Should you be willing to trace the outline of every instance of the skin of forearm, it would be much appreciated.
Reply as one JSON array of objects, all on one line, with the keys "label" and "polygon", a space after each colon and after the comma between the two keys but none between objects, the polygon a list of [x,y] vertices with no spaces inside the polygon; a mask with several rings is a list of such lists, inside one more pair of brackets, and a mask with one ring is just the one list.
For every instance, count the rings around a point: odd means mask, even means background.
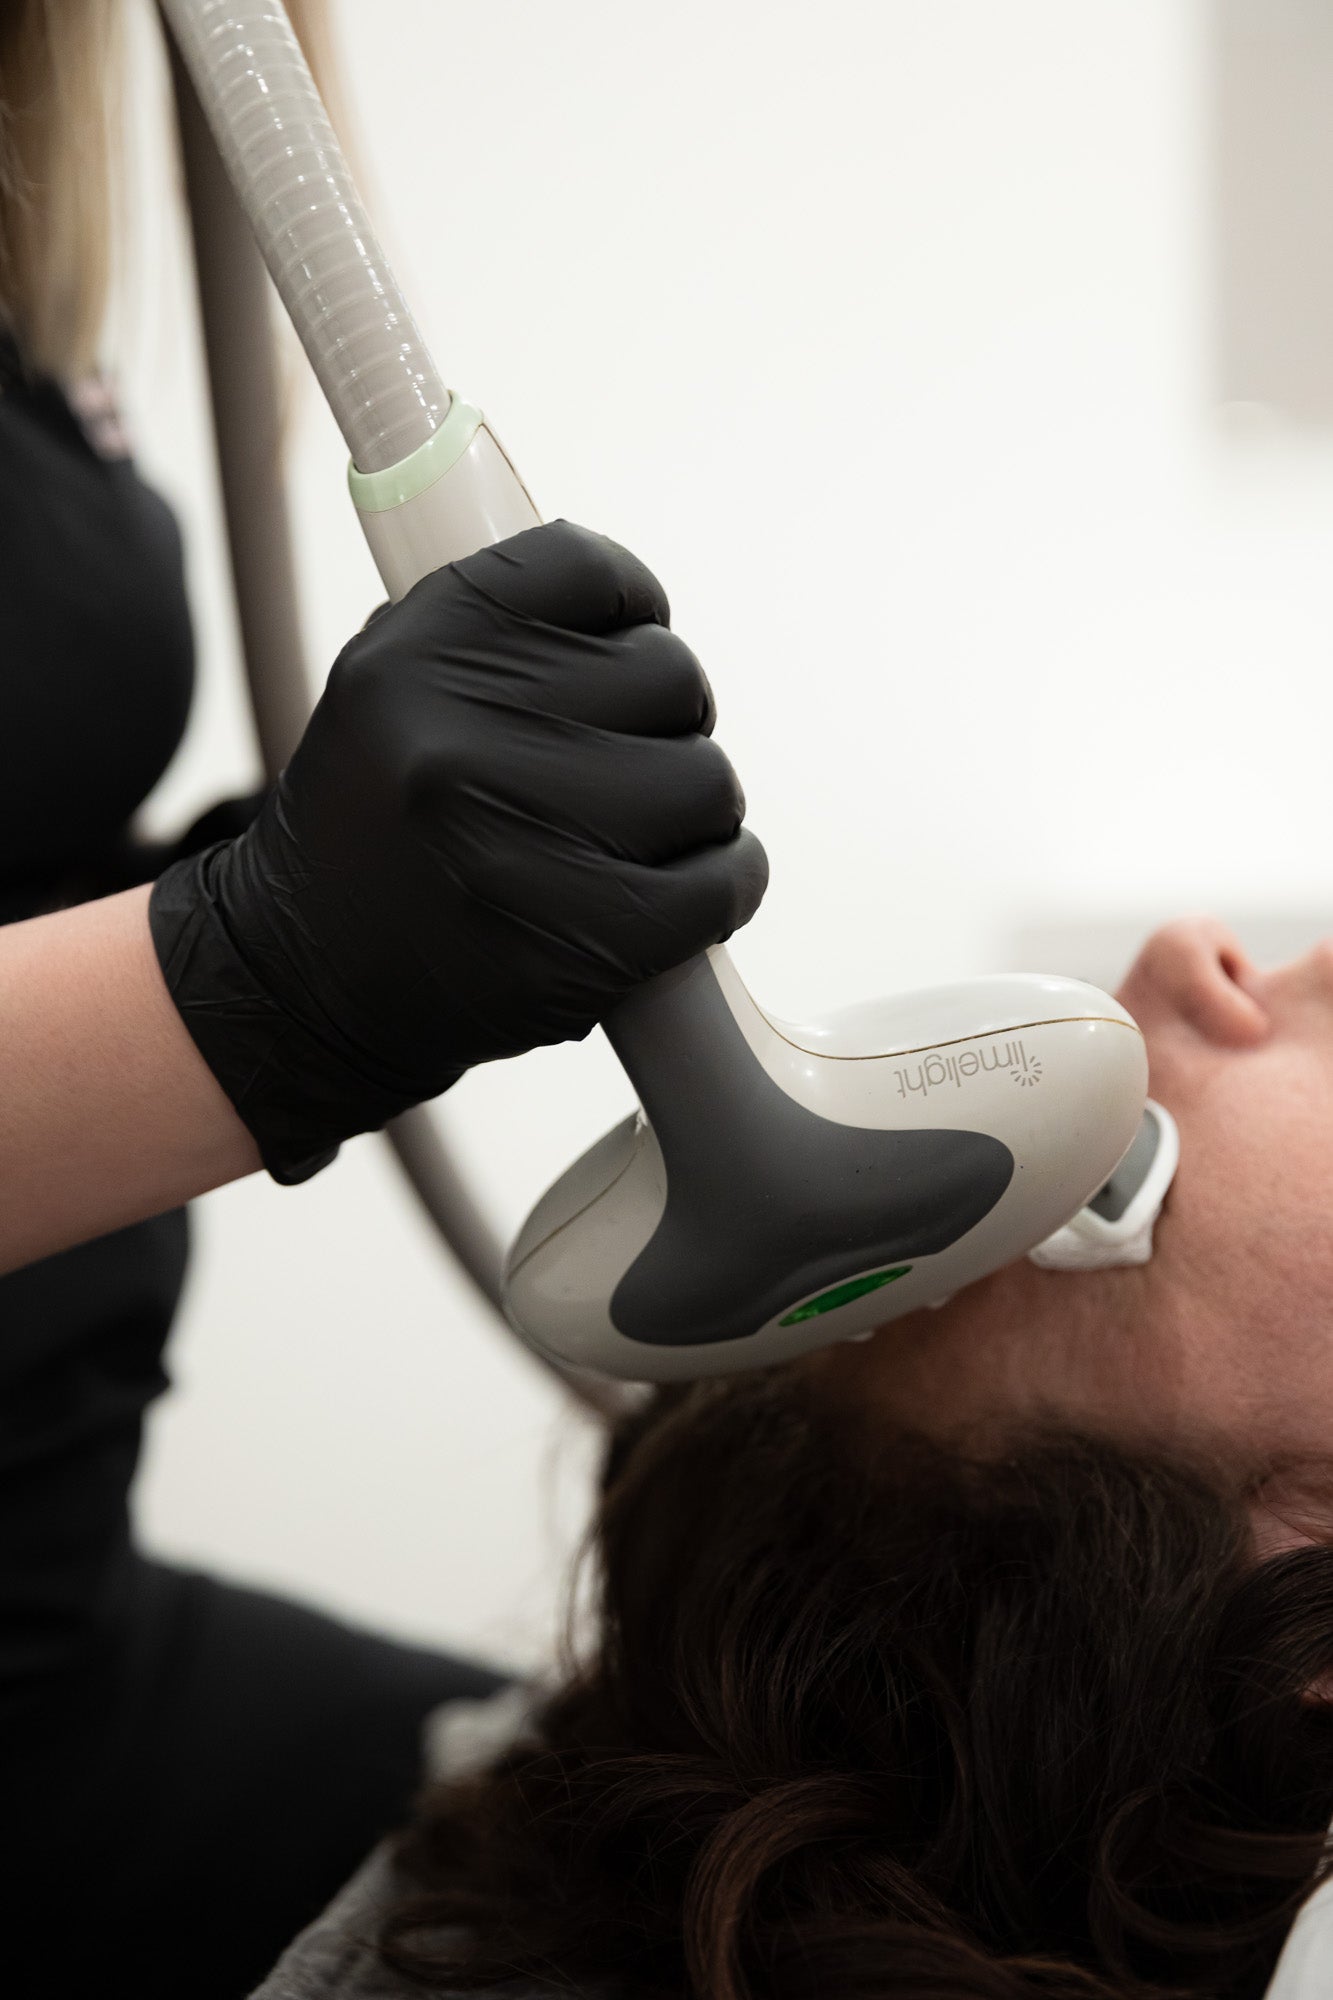
[{"label": "skin of forearm", "polygon": [[254,1141],[197,1051],[165,988],[149,934],[147,886],[55,914],[0,928],[0,1273],[176,1206],[214,1187],[256,1171],[261,1163]]}]

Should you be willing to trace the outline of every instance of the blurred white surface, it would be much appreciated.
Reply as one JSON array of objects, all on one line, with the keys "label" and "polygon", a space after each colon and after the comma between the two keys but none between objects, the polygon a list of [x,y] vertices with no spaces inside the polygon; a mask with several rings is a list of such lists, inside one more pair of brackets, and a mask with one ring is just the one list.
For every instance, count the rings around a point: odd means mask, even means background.
[{"label": "blurred white surface", "polygon": [[[541,507],[616,533],[657,568],[719,694],[720,726],[774,864],[769,902],[735,952],[757,995],[788,1017],[883,990],[1013,963],[1014,938],[1062,923],[1148,923],[1188,908],[1318,911],[1329,902],[1333,460],[1323,444],[1216,407],[1207,0],[933,0],[768,1],[630,9],[607,0],[382,0],[373,8],[342,3],[337,15],[368,193],[445,374],[488,410]],[[377,1143],[363,1140],[305,1190],[247,1182],[198,1206],[198,1261],[173,1352],[177,1387],[154,1418],[139,1510],[149,1542],[412,1633],[538,1658],[553,1626],[560,1573],[582,1512],[591,1442],[546,1383],[500,1343],[428,1238]],[[168,825],[255,771],[237,681],[179,228],[147,163],[136,199],[143,269],[122,346],[143,463],[181,509],[189,537],[203,676],[190,740],[151,808]],[[606,1047],[589,1043],[474,1076],[447,1111],[495,1212],[512,1227],[551,1176],[630,1102]],[[341,441],[295,365],[292,479],[312,662],[322,670],[380,594],[345,496]],[[144,43],[140,151],[155,157],[157,81]]]}]

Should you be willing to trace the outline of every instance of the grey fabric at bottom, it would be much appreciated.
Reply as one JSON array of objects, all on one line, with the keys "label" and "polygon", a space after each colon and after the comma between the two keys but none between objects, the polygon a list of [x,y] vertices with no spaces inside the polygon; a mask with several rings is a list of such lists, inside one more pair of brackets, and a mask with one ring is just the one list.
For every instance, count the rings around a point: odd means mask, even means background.
[{"label": "grey fabric at bottom", "polygon": [[[295,1940],[250,2000],[422,2000],[422,1987],[395,1974],[380,1961],[373,1942],[380,1920],[400,1890],[386,1846],[373,1854],[324,1913]],[[493,1990],[493,2000],[555,2000],[555,1989],[508,1984]],[[431,1988],[432,2000],[452,2000],[446,1989]],[[560,1990],[562,2000],[570,2000],[568,1988]]]},{"label": "grey fabric at bottom", "polygon": [[[422,2000],[422,1987],[399,1976],[381,1962],[374,1941],[383,1917],[404,1886],[393,1867],[387,1843],[377,1848],[320,1917],[296,1938],[250,2000]],[[425,1763],[429,1777],[462,1776],[485,1765],[519,1735],[531,1717],[538,1691],[528,1684],[508,1685],[487,1698],[453,1700],[434,1712],[425,1725]],[[552,2000],[554,1989],[509,1984],[493,1990],[493,2000]],[[443,1989],[433,1989],[434,2000],[451,2000]]]},{"label": "grey fabric at bottom", "polygon": [[296,1938],[251,2000],[336,2000],[400,2000],[410,1988],[381,1964],[372,1943],[378,1923],[396,1890],[387,1849],[380,1847],[372,1855],[321,1916]]}]

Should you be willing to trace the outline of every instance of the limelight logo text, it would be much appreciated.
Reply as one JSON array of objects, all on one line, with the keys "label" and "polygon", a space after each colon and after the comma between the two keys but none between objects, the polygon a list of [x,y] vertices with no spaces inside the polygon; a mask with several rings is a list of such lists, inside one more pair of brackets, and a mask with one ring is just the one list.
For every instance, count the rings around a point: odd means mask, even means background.
[{"label": "limelight logo text", "polygon": [[1023,1088],[1034,1087],[1040,1080],[1044,1069],[1040,1058],[1029,1057],[1022,1040],[999,1041],[993,1040],[945,1055],[932,1053],[914,1067],[895,1069],[895,1076],[900,1096],[905,1099],[911,1094],[929,1095],[932,1091],[948,1085],[961,1090],[966,1082],[981,1075],[1007,1071],[1013,1081]]}]

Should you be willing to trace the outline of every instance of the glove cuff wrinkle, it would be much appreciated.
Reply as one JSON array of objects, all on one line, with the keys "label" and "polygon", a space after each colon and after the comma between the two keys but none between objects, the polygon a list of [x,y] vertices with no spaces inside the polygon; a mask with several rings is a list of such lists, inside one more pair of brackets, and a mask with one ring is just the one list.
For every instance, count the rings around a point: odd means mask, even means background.
[{"label": "glove cuff wrinkle", "polygon": [[339,1064],[324,1043],[274,1001],[233,941],[210,883],[208,866],[216,848],[171,865],[156,881],[150,896],[149,921],[155,951],[171,998],[199,1052],[258,1145],[265,1169],[281,1185],[295,1185],[312,1177],[335,1158],[342,1140],[383,1125],[418,1100],[376,1087]]}]

